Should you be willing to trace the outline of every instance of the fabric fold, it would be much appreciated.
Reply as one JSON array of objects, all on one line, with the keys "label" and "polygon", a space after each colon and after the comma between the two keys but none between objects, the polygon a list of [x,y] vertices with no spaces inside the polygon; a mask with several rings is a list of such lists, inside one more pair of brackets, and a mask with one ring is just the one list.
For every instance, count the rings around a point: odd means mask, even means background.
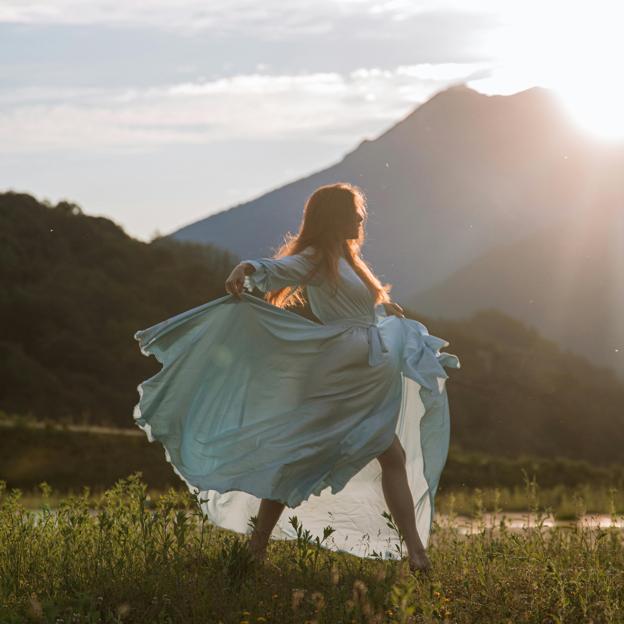
[{"label": "fabric fold", "polygon": [[455,368],[460,368],[460,362],[456,355],[440,352],[440,348],[448,346],[449,342],[435,336],[430,335],[424,325],[416,320],[404,319],[405,341],[402,362],[402,372],[434,394],[440,394],[441,390],[438,379],[446,379],[449,377],[444,367]]},{"label": "fabric fold", "polygon": [[151,440],[163,444],[166,459],[192,492],[205,500],[200,506],[210,522],[246,534],[250,516],[256,514],[262,497],[280,500],[288,505],[274,530],[276,538],[294,538],[288,519],[293,510],[314,536],[331,524],[336,530],[327,547],[365,557],[376,551],[393,558],[396,540],[381,513],[386,510],[378,458],[397,434],[406,452],[408,479],[414,497],[417,529],[426,546],[434,513],[434,498],[447,455],[450,427],[445,385],[446,367],[459,368],[458,357],[438,350],[449,343],[428,333],[426,327],[417,321],[378,314],[373,322],[362,317],[322,325],[243,292],[240,299],[229,294],[134,333],[142,354],[155,357],[162,365],[161,370],[138,386],[139,402],[134,409],[134,421]]}]

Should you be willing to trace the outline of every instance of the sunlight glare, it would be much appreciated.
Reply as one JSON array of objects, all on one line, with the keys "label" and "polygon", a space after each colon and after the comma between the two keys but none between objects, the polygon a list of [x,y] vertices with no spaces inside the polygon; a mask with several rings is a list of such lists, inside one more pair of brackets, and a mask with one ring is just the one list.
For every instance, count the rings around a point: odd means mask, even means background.
[{"label": "sunlight glare", "polygon": [[[523,3],[501,0],[497,5],[501,12],[501,27],[489,39],[485,47],[498,62],[498,67],[490,80],[483,81],[490,91],[496,89],[499,78],[505,84],[515,83],[525,89],[531,84],[553,89],[558,95],[564,109],[579,127],[601,138],[622,141],[624,137],[624,84],[621,64],[624,57],[624,38],[621,33],[621,27],[624,22],[624,4],[603,0],[571,2],[556,0],[547,3],[535,0],[527,0]],[[479,82],[475,82],[475,88],[479,89]]]}]

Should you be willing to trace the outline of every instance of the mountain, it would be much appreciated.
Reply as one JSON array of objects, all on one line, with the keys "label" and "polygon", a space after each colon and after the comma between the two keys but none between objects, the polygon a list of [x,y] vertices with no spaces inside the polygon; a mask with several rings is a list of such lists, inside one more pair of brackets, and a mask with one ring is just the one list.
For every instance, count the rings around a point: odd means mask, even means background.
[{"label": "mountain", "polygon": [[[177,230],[169,236],[177,240],[218,243],[244,258],[271,255],[286,231],[297,231],[306,198],[320,185],[344,180],[359,185],[367,195],[369,215],[364,255],[383,279],[394,284],[393,297],[427,310],[429,314],[458,317],[480,300],[485,308],[499,301],[525,297],[521,284],[501,279],[496,292],[484,286],[476,298],[454,281],[455,297],[439,297],[425,306],[424,299],[447,280],[489,252],[518,242],[529,255],[532,250],[521,241],[551,231],[564,221],[586,223],[588,218],[608,229],[619,211],[624,210],[624,145],[609,146],[588,138],[571,122],[550,90],[535,87],[509,96],[485,96],[461,84],[439,92],[376,139],[363,141],[339,162],[323,170]],[[619,366],[622,356],[606,348],[622,346],[618,333],[611,332],[601,319],[614,314],[624,317],[624,310],[615,298],[617,307],[607,307],[604,298],[582,306],[587,312],[585,331],[604,347],[587,351],[599,364]],[[564,256],[550,258],[546,247],[542,266],[558,266],[556,277],[564,281],[553,285],[553,295],[563,288],[578,289],[572,299],[581,301],[589,285],[574,281],[574,268],[558,264]],[[617,264],[602,264],[601,280],[606,291],[616,290],[622,274]],[[549,333],[553,323],[542,324],[543,309],[533,306],[521,318]],[[592,341],[575,340],[578,325],[568,332],[560,332],[563,346],[584,354],[580,347]],[[532,259],[517,253],[513,262],[530,265]],[[555,308],[546,310],[547,315],[556,315],[558,302],[550,296]],[[504,308],[515,317],[513,305]]]},{"label": "mountain", "polygon": [[[619,209],[616,203],[607,199],[600,212],[611,217],[604,219],[595,219],[593,213],[574,219],[564,219],[541,231],[511,244],[502,245],[485,253],[455,272],[442,282],[409,299],[409,307],[423,314],[449,318],[469,316],[486,305],[502,311],[537,328],[541,334],[575,352],[585,354],[594,364],[610,367],[624,380],[624,210]],[[620,407],[624,414],[624,401]]]},{"label": "mountain", "polygon": [[[0,410],[44,419],[94,425],[116,425],[133,429],[132,410],[138,399],[136,385],[161,370],[156,360],[142,355],[133,336],[134,332],[224,294],[223,281],[237,259],[218,248],[163,239],[147,244],[131,238],[113,221],[83,214],[79,206],[65,201],[54,206],[41,203],[28,194],[0,193]],[[464,320],[433,319],[406,307],[407,316],[421,320],[433,335],[444,337],[450,344],[447,350],[460,356],[462,367],[453,371],[447,386],[451,408],[453,444],[464,449],[510,456],[526,454],[553,455],[604,463],[620,460],[624,437],[624,385],[610,372],[562,350],[531,327],[497,310],[481,310]]]}]

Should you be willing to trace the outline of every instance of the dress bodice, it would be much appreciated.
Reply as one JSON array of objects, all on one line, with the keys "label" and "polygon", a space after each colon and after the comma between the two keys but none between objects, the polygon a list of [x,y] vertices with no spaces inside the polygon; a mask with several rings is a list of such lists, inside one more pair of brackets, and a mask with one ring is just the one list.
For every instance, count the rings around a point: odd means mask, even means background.
[{"label": "dress bodice", "polygon": [[[317,273],[306,285],[310,309],[323,324],[342,323],[352,321],[356,324],[366,325],[375,323],[378,314],[382,314],[383,306],[375,304],[373,294],[345,258],[341,257],[339,261],[339,280],[336,291],[328,279]],[[276,258],[264,258],[243,261],[254,266],[255,272],[246,277],[246,286],[250,287],[254,286],[265,292],[288,286],[296,288],[314,267],[310,257],[313,249],[307,248],[298,254]]]}]

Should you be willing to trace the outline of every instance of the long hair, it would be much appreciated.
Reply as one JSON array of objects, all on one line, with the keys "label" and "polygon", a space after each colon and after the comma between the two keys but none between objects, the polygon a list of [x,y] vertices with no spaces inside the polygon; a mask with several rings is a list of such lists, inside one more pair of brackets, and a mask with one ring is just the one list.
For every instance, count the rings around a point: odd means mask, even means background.
[{"label": "long hair", "polygon": [[[366,198],[360,187],[344,182],[321,186],[310,195],[305,204],[301,223],[297,235],[287,234],[283,243],[273,257],[278,258],[299,253],[311,245],[314,251],[309,257],[315,267],[303,279],[304,284],[320,271],[332,286],[335,294],[340,277],[339,272],[339,258],[343,255],[371,292],[376,304],[390,301],[389,292],[392,285],[381,283],[361,256],[361,248],[365,238],[364,227],[367,217]],[[286,287],[266,293],[264,298],[275,306],[285,308],[292,305],[305,303],[302,285],[289,294],[291,287]],[[345,228],[352,222],[354,214],[358,209],[363,218],[359,231],[358,238],[348,239],[344,237]]]}]

